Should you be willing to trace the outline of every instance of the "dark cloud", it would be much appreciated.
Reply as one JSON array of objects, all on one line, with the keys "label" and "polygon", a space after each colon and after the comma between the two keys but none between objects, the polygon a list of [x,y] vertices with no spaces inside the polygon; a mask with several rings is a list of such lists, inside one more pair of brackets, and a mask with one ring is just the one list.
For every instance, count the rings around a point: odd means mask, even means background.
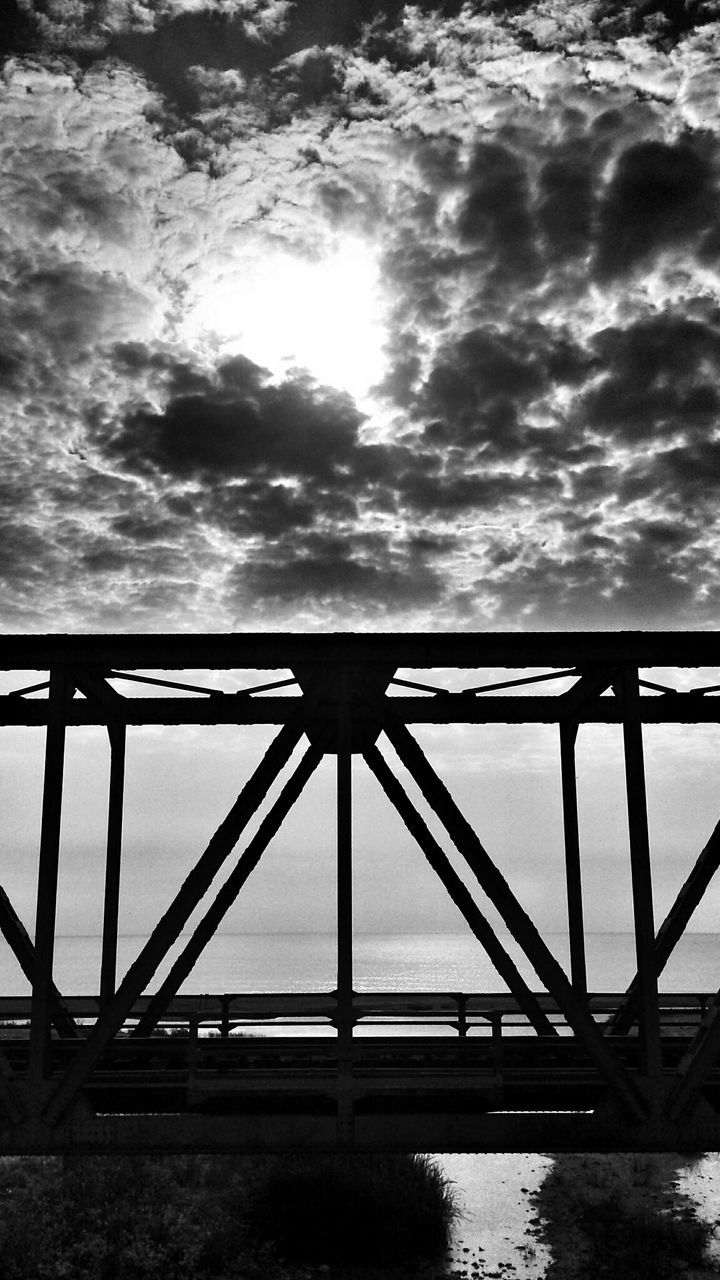
[{"label": "dark cloud", "polygon": [[109,189],[108,174],[92,172],[86,164],[59,164],[63,166],[44,175],[43,180],[41,229],[48,236],[61,229],[67,230],[81,223],[84,233],[100,237],[108,243],[124,241],[132,198],[131,193]]},{"label": "dark cloud", "polygon": [[658,451],[650,457],[642,457],[634,462],[617,484],[618,497],[625,503],[647,500],[663,504],[664,508],[675,513],[675,519],[684,522],[694,517],[714,520],[717,507],[720,484],[720,443],[710,438]]},{"label": "dark cloud", "polygon": [[358,535],[341,538],[334,534],[312,534],[290,546],[280,543],[273,554],[265,553],[253,558],[251,563],[236,572],[238,594],[249,592],[251,598],[297,604],[309,598],[319,604],[346,600],[388,608],[427,606],[440,600],[444,591],[442,574],[428,563],[437,548],[404,543],[392,546],[383,535]]},{"label": "dark cloud", "polygon": [[538,208],[538,220],[547,246],[552,254],[562,258],[580,257],[588,252],[593,228],[593,171],[584,147],[579,143],[545,162],[541,167],[539,181],[541,196]]},{"label": "dark cloud", "polygon": [[119,432],[106,442],[107,450],[137,470],[153,469],[175,477],[296,477],[327,482],[335,481],[351,466],[357,446],[357,434],[363,418],[347,395],[326,388],[318,389],[308,381],[290,381],[277,385],[267,383],[265,372],[247,360],[237,359],[220,365],[215,390],[182,394],[171,398],[160,414],[140,408],[128,413]]},{"label": "dark cloud", "polygon": [[[47,571],[48,553],[52,551],[47,539],[40,534],[29,519],[16,516],[12,518],[6,517],[0,520],[0,542],[2,549],[0,560],[0,578],[7,585],[18,586],[30,596],[37,590]],[[11,492],[7,492],[2,494],[4,510],[10,511],[13,505]]]},{"label": "dark cloud", "polygon": [[143,512],[145,513],[126,513],[111,519],[110,526],[114,534],[128,540],[133,544],[155,544],[163,540],[172,538],[177,533],[177,524],[171,517],[160,514]]},{"label": "dark cloud", "polygon": [[431,470],[414,466],[398,477],[398,484],[403,500],[409,507],[426,516],[446,514],[470,510],[486,512],[519,499],[523,493],[533,487],[533,483],[508,473],[492,474],[467,474],[460,459],[455,469],[451,463],[443,475],[434,475]]},{"label": "dark cloud", "polygon": [[6,262],[8,281],[5,291],[6,306],[0,316],[0,336],[3,343],[7,377],[19,387],[25,379],[37,386],[39,377],[55,383],[64,381],[73,365],[84,362],[107,336],[143,328],[151,308],[147,297],[125,278],[77,261],[62,261],[41,253],[34,259],[20,252],[12,261]]},{"label": "dark cloud", "polygon": [[582,398],[579,412],[591,427],[617,439],[633,442],[686,431],[691,438],[708,432],[717,421],[720,404],[717,387],[720,374],[720,333],[714,327],[676,315],[668,314],[641,320],[625,328],[603,330],[594,340],[599,380]]},{"label": "dark cloud", "polygon": [[[405,5],[400,0],[345,0],[339,4],[324,0],[290,5],[274,25],[270,20],[260,30],[255,15],[219,8],[208,2],[206,9],[152,13],[152,23],[133,30],[131,20],[124,29],[119,25],[109,34],[96,22],[93,32],[92,56],[110,56],[137,68],[162,94],[170,110],[187,122],[209,106],[217,105],[224,95],[221,79],[215,78],[215,93],[210,89],[208,79],[194,74],[197,67],[212,72],[238,71],[253,87],[262,84],[262,92],[273,104],[271,111],[274,115],[279,101],[287,108],[297,109],[334,98],[339,87],[330,50],[354,47],[369,24],[379,31],[393,31]],[[84,44],[86,60],[89,52],[78,23],[64,26],[64,45],[79,54]],[[458,9],[459,5],[445,2],[420,6],[434,12]],[[87,3],[88,22],[93,23],[94,4]],[[62,25],[57,32],[58,43],[63,43]]]},{"label": "dark cloud", "polygon": [[493,445],[503,454],[522,448],[518,410],[542,384],[543,372],[539,362],[510,335],[478,331],[465,335],[442,348],[424,385],[420,399],[420,409],[430,421],[426,429],[426,437],[436,445],[449,444],[456,439],[476,446]]},{"label": "dark cloud", "polygon": [[343,85],[344,69],[336,53],[315,47],[307,49],[287,60],[277,70],[274,78],[282,94],[284,108],[290,116],[296,112],[319,104],[337,95]]},{"label": "dark cloud", "polygon": [[457,218],[457,229],[463,243],[468,246],[477,247],[483,261],[487,261],[493,275],[503,280],[525,281],[537,278],[539,270],[535,228],[532,216],[527,172],[522,160],[504,145],[482,141],[476,144],[465,175],[466,194]]},{"label": "dark cloud", "polygon": [[333,486],[321,488],[316,485],[278,482],[267,479],[253,479],[234,486],[216,486],[211,501],[199,504],[205,521],[219,525],[235,537],[260,537],[266,540],[275,540],[287,534],[314,528],[317,524],[350,525],[357,519],[357,500],[352,488]]},{"label": "dark cloud", "polygon": [[[409,465],[414,453],[391,446],[363,445],[358,436],[363,419],[347,396],[298,378],[279,384],[268,383],[267,373],[242,357],[221,363],[212,379],[186,366],[173,367],[165,353],[144,352],[141,343],[121,346],[117,357],[138,372],[144,366],[161,374],[165,385],[198,384],[192,392],[170,396],[162,414],[141,408],[128,412],[118,430],[107,424],[91,424],[91,435],[109,460],[156,480],[159,504],[156,511],[113,521],[114,544],[92,548],[92,567],[116,567],[131,555],[129,543],[142,550],[152,544],[159,573],[172,552],[163,550],[162,542],[181,543],[183,528],[218,530],[226,540],[230,565],[229,598],[289,600],[294,592],[316,601],[330,599],[390,602],[392,598],[429,600],[436,575],[424,565],[431,549],[398,551],[390,534],[361,535],[358,531],[359,504],[372,502],[375,512],[401,501],[403,480],[396,475],[398,455]],[[404,582],[408,558],[412,559],[413,577]],[[416,457],[415,467],[426,465],[423,457]]]},{"label": "dark cloud", "polygon": [[663,47],[671,48],[689,34],[720,17],[720,5],[717,0],[598,0],[595,6],[593,18],[599,32],[606,39],[615,40],[628,36],[648,36]]},{"label": "dark cloud", "polygon": [[[218,531],[227,542],[229,573],[225,590],[228,601],[314,608],[330,603],[356,608],[429,607],[448,594],[443,562],[458,548],[454,533],[423,532],[423,522],[469,516],[502,530],[504,513],[518,510],[518,503],[549,502],[560,495],[555,475],[470,473],[465,451],[450,452],[427,431],[388,444],[361,442],[362,418],[348,398],[301,378],[271,384],[266,372],[242,357],[221,363],[212,375],[135,344],[122,344],[115,353],[122,366],[138,375],[145,367],[167,388],[184,385],[193,389],[170,395],[163,413],[137,407],[127,413],[118,428],[106,423],[91,423],[91,438],[110,461],[154,480],[158,499],[153,509],[112,520],[112,538],[96,541],[83,560],[90,571],[118,571],[135,556],[137,565],[154,563],[161,577],[179,573],[175,548],[183,543],[183,529]],[[533,391],[540,377],[531,362],[509,354],[504,361],[486,335],[476,335],[461,350],[468,363],[496,370],[492,395],[507,393],[512,386]],[[365,533],[359,519],[363,510],[390,516],[388,527]]]},{"label": "dark cloud", "polygon": [[[287,531],[316,530],[321,526],[350,527],[357,519],[361,505],[371,503],[375,511],[399,512],[404,509],[426,516],[469,510],[485,511],[539,491],[537,478],[469,473],[464,452],[448,459],[444,442],[429,428],[423,441],[408,436],[403,443],[363,444],[358,436],[362,418],[347,397],[312,384],[308,379],[271,385],[261,369],[241,357],[220,365],[213,381],[197,373],[198,389],[186,394],[171,395],[162,414],[139,408],[128,412],[119,430],[92,427],[107,456],[140,473],[155,475],[171,487],[191,480],[199,486],[189,511],[175,511],[175,516],[216,524],[232,535],[280,539]],[[120,358],[137,370],[143,361],[141,344],[121,347]],[[522,374],[510,363],[498,373],[501,390],[506,390],[513,379],[522,383]],[[172,364],[164,354],[148,354],[147,363],[168,377]],[[347,584],[377,581],[376,565],[371,573],[353,569]],[[177,365],[170,383],[193,382],[193,368]],[[309,557],[318,575],[330,572],[326,555]],[[156,522],[138,532],[142,542],[156,536]],[[485,353],[491,366],[493,353],[478,343],[476,354]],[[556,483],[554,477],[541,481],[549,494]],[[121,531],[130,534],[132,526],[123,525]],[[526,371],[525,382],[536,385]]]},{"label": "dark cloud", "polygon": [[[668,247],[681,251],[686,261],[707,262],[720,247],[716,195],[717,146],[709,137],[685,137],[670,145],[653,139],[627,145],[628,132],[656,128],[650,116],[633,120],[627,111],[606,111],[593,118],[581,111],[564,109],[561,134],[545,141],[537,130],[532,147],[479,141],[463,171],[454,139],[416,145],[413,157],[425,188],[421,197],[405,201],[402,231],[384,252],[383,269],[398,295],[388,349],[390,363],[381,388],[392,400],[426,419],[435,442],[462,438],[508,451],[525,445],[521,414],[532,395],[551,392],[556,385],[579,386],[589,376],[607,375],[586,405],[598,425],[619,394],[628,418],[636,417],[642,430],[641,396],[648,390],[647,431],[655,419],[679,413],[700,418],[714,410],[714,392],[697,365],[693,331],[687,330],[692,373],[679,371],[681,385],[664,398],[650,331],[626,334],[627,353],[604,351],[602,337],[592,354],[567,337],[555,346],[539,333],[529,336],[526,298],[539,300],[552,289],[558,308],[572,307],[590,281],[579,273],[586,262],[606,288],[643,267],[655,265]],[[467,297],[463,334],[433,344],[430,362],[422,332],[443,329],[448,295],[455,288]],[[451,247],[443,233],[442,197],[452,191],[464,251]],[[641,363],[633,411],[629,367],[635,358]],[[666,333],[669,346],[685,337],[679,330]]]},{"label": "dark cloud", "polygon": [[505,330],[497,328],[469,332],[439,346],[432,367],[414,402],[415,412],[426,420],[425,439],[435,447],[461,445],[466,449],[489,451],[499,457],[514,456],[533,447],[533,438],[523,417],[524,411],[534,398],[547,394],[558,385],[574,385],[581,382],[590,364],[590,358],[564,333],[536,323]]},{"label": "dark cloud", "polygon": [[213,378],[194,363],[180,359],[176,351],[150,348],[139,340],[113,344],[111,352],[113,366],[121,374],[132,378],[135,374],[142,377],[150,373],[154,383],[167,391],[170,397],[211,393],[213,386]]},{"label": "dark cloud", "polygon": [[29,53],[36,45],[38,38],[37,20],[24,3],[19,0],[7,0],[0,27],[0,58],[12,54],[19,55]]},{"label": "dark cloud", "polygon": [[21,332],[41,331],[46,339],[50,338],[54,346],[79,349],[95,335],[97,321],[103,309],[103,282],[92,272],[76,264],[68,263],[28,272],[25,281],[27,288],[15,314]]},{"label": "dark cloud", "polygon": [[703,154],[704,148],[689,140],[681,140],[671,145],[656,141],[639,142],[622,153],[599,209],[599,227],[596,254],[596,271],[601,278],[610,279],[646,262],[662,249],[673,247],[701,253],[703,236],[711,235],[718,222],[718,191],[715,173]]},{"label": "dark cloud", "polygon": [[16,388],[19,384],[19,376],[21,372],[23,363],[22,359],[19,353],[6,350],[0,353],[0,387],[4,387],[10,389]]},{"label": "dark cloud", "polygon": [[669,548],[666,542],[628,527],[621,539],[585,539],[585,546],[574,552],[569,549],[561,556],[542,553],[531,558],[519,553],[512,563],[503,565],[504,573],[498,593],[503,616],[521,619],[525,626],[561,629],[573,626],[573,619],[583,617],[585,627],[612,628],[622,619],[624,625],[637,627],[673,625],[679,616],[703,617],[703,589],[708,582],[698,573],[692,556],[680,557],[677,547]]}]

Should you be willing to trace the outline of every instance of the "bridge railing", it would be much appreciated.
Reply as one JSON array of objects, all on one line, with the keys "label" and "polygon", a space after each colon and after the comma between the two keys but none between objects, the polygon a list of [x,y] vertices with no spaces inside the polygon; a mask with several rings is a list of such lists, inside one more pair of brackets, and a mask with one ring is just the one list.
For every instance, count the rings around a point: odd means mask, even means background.
[{"label": "bridge railing", "polygon": [[[336,993],[284,993],[229,993],[175,996],[156,1025],[155,1036],[178,1034],[229,1037],[241,1035],[335,1035],[342,1031],[354,1036],[393,1034],[452,1033],[459,1037],[533,1033],[528,1018],[511,995],[496,993],[432,992],[396,992],[354,993],[350,1012],[340,1005]],[[714,996],[707,993],[662,993],[659,998],[660,1025],[665,1034],[697,1028]],[[30,995],[0,997],[0,1039],[24,1038],[30,1025],[32,1002]],[[69,996],[62,1003],[82,1035],[88,1032],[100,1013],[100,998],[93,996]],[[588,1008],[596,1024],[603,1026],[623,1002],[622,993],[594,993],[587,996]],[[555,998],[541,993],[536,1000],[559,1035],[572,1034]],[[152,996],[144,996],[134,1004],[119,1035],[131,1035],[150,1004]]]}]

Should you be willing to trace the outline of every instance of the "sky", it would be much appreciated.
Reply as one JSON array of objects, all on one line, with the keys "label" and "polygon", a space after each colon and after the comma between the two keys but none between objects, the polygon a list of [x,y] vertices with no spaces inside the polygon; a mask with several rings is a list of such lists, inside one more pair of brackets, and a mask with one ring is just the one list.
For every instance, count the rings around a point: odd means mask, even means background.
[{"label": "sky", "polygon": [[[0,39],[0,250],[1,628],[5,631],[712,629],[720,620],[720,395],[720,5],[712,0],[435,0],[413,5],[352,0],[11,0]],[[716,820],[705,797],[709,750],[703,730],[694,739],[668,734],[655,788],[662,860],[678,846],[697,852]],[[498,841],[514,847],[506,817],[534,793],[517,781],[516,754],[490,743],[501,776],[488,819]],[[546,785],[555,757],[531,744],[522,749],[544,813],[536,839],[558,841],[559,808]],[[614,839],[597,777],[589,785],[587,830],[607,884]],[[5,734],[17,798],[30,775],[38,787],[39,754]],[[464,738],[438,747],[459,792],[473,803]],[[163,821],[199,839],[209,820],[201,804],[174,814],[169,800]],[[237,759],[229,743],[211,750],[215,773],[235,788]],[[371,847],[373,803],[368,799],[357,817]],[[178,777],[188,768],[184,743],[171,755]],[[163,866],[174,837],[153,837]],[[418,891],[419,919],[432,919],[431,900]],[[146,746],[137,746],[140,792]],[[537,875],[527,890],[542,905]],[[688,804],[699,824],[685,831]]]}]

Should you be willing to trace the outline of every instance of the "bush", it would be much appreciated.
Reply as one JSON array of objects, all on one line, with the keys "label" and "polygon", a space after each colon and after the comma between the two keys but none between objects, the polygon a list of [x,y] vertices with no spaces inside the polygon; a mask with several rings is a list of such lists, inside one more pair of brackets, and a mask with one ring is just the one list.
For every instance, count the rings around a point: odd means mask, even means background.
[{"label": "bush", "polygon": [[444,1248],[455,1211],[450,1191],[440,1172],[424,1157],[218,1156],[27,1158],[0,1158],[0,1254],[3,1280],[240,1280],[280,1280],[287,1275],[281,1260],[404,1263]]},{"label": "bush", "polygon": [[245,1276],[270,1277],[274,1274],[267,1258],[246,1246],[243,1211],[251,1178],[248,1162],[230,1157],[124,1157],[31,1158],[0,1161],[0,1252],[4,1280],[142,1280],[206,1280],[233,1275],[239,1263]]},{"label": "bush", "polygon": [[564,1274],[568,1257],[581,1264],[585,1280],[663,1280],[691,1267],[703,1267],[714,1228],[697,1217],[691,1204],[675,1188],[674,1177],[683,1157],[614,1155],[564,1155],[557,1158],[533,1199],[543,1222],[541,1234],[555,1257],[546,1275]]},{"label": "bush", "polygon": [[283,1258],[298,1263],[382,1264],[413,1263],[421,1257],[435,1256],[448,1247],[450,1230],[457,1211],[451,1190],[440,1170],[425,1156],[337,1156],[293,1157],[275,1165],[261,1181],[251,1199],[249,1221],[255,1238],[273,1243]]}]

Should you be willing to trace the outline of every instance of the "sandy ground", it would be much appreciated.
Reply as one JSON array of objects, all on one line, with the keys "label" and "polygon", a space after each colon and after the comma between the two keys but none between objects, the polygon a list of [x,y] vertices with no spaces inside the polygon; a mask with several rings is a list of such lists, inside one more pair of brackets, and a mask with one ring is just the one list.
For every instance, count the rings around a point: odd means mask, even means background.
[{"label": "sandy ground", "polygon": [[522,1280],[539,1280],[544,1277],[551,1255],[543,1242],[532,1234],[533,1224],[538,1223],[531,1195],[541,1184],[552,1164],[550,1156],[496,1153],[485,1155],[448,1155],[435,1157],[454,1187],[462,1215],[457,1224],[447,1274],[471,1278],[487,1275],[504,1275]]},{"label": "sandy ground", "polygon": [[[625,1205],[632,1205],[648,1215],[667,1214],[681,1217],[696,1214],[710,1222],[720,1221],[720,1155],[704,1156],[695,1161],[675,1155],[568,1155],[479,1155],[435,1156],[454,1185],[462,1213],[448,1258],[409,1271],[360,1268],[330,1268],[309,1270],[292,1280],[407,1280],[413,1275],[418,1280],[583,1280],[603,1274],[614,1280],[650,1274],[601,1266],[568,1201],[567,1186],[587,1202],[615,1188]],[[683,1280],[717,1280],[720,1273],[720,1238],[711,1244],[706,1263],[699,1267],[668,1259],[669,1273]]]},{"label": "sandy ground", "polygon": [[[593,1255],[594,1245],[580,1227],[573,1197],[581,1196],[583,1202],[591,1205],[609,1192],[618,1194],[620,1204],[652,1222],[657,1214],[680,1220],[695,1216],[713,1224],[720,1222],[720,1155],[708,1155],[692,1160],[676,1155],[585,1155],[557,1157],[534,1155],[449,1156],[437,1158],[455,1185],[464,1211],[446,1268],[427,1269],[429,1275],[464,1280],[587,1280],[588,1274],[602,1274]],[[666,1257],[668,1271],[691,1280],[716,1280],[720,1271],[720,1238],[711,1240],[703,1266],[689,1266],[681,1258]],[[608,1276],[630,1273],[608,1268]]]}]

